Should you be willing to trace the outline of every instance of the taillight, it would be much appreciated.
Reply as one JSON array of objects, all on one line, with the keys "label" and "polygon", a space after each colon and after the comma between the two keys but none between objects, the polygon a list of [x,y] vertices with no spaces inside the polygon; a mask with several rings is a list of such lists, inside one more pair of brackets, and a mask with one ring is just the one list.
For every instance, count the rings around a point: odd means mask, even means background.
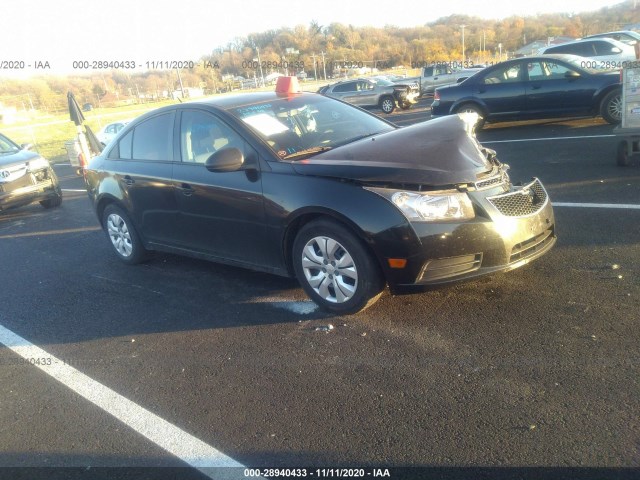
[{"label": "taillight", "polygon": [[440,100],[440,95],[438,91],[436,90],[434,94],[434,101],[436,100]]}]

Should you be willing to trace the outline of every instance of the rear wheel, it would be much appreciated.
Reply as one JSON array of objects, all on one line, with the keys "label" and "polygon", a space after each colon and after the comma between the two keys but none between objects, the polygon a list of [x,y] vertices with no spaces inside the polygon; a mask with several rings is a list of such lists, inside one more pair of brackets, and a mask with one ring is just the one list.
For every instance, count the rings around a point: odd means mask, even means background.
[{"label": "rear wheel", "polygon": [[380,103],[380,107],[382,111],[386,114],[388,114],[392,113],[395,109],[395,101],[393,97],[389,96],[386,96],[381,98]]},{"label": "rear wheel", "polygon": [[455,112],[456,114],[461,113],[475,113],[479,116],[479,120],[476,124],[475,129],[477,131],[481,130],[484,126],[485,123],[483,111],[476,105],[472,103],[466,103],[461,105],[457,108]]},{"label": "rear wheel", "polygon": [[606,95],[601,102],[600,113],[605,121],[611,124],[617,124],[621,123],[622,117],[622,109],[623,111],[621,92],[618,90],[614,90]]},{"label": "rear wheel", "polygon": [[304,226],[297,235],[293,247],[293,262],[296,275],[307,295],[323,309],[339,314],[351,314],[364,310],[378,300],[385,285],[382,273],[376,261],[357,237],[341,224],[327,219],[312,222]]},{"label": "rear wheel", "polygon": [[148,255],[148,251],[144,248],[132,222],[124,210],[113,204],[106,207],[103,214],[102,219],[103,228],[117,257],[124,262],[128,264],[137,264],[147,259]]}]

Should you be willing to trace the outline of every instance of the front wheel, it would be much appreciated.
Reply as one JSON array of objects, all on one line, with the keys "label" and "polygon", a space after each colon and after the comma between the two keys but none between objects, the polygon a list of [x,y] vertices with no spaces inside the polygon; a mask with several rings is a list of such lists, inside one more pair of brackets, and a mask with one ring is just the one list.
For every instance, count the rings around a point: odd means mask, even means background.
[{"label": "front wheel", "polygon": [[621,91],[615,90],[606,95],[601,102],[600,113],[605,121],[611,124],[619,124],[622,120],[622,113],[623,109]]},{"label": "front wheel", "polygon": [[386,114],[389,114],[393,112],[395,108],[395,101],[393,97],[388,96],[384,97],[380,100],[380,107],[382,111]]},{"label": "front wheel", "polygon": [[62,202],[62,194],[59,190],[55,196],[39,202],[43,208],[48,209],[55,208],[60,206]]},{"label": "front wheel", "polygon": [[102,223],[104,231],[109,239],[114,252],[120,260],[128,264],[135,264],[143,262],[148,256],[148,251],[144,248],[140,239],[132,222],[124,210],[116,205],[112,204],[105,208],[102,218]]},{"label": "front wheel", "polygon": [[376,261],[357,237],[345,227],[331,220],[318,220],[304,226],[297,235],[293,247],[293,264],[296,275],[307,295],[323,309],[339,314],[351,314],[364,310],[379,299],[385,284],[382,273]]}]

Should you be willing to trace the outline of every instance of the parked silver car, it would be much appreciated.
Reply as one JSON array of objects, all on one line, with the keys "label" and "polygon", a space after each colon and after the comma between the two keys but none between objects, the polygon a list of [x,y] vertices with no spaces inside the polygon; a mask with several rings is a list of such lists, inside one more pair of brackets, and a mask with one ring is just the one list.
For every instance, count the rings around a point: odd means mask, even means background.
[{"label": "parked silver car", "polygon": [[338,82],[321,88],[318,92],[326,96],[334,98],[362,107],[368,107],[377,106],[385,113],[390,114],[398,107],[405,109],[409,108],[418,101],[419,93],[419,87],[415,84],[404,84],[394,83],[382,78],[358,78]]}]

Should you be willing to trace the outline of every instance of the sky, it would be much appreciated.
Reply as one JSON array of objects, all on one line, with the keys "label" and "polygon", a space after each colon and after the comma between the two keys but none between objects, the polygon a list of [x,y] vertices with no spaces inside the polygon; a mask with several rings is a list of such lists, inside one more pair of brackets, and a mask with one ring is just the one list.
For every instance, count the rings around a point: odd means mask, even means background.
[{"label": "sky", "polygon": [[[0,77],[16,75],[82,73],[74,69],[73,62],[84,61],[92,64],[99,61],[133,61],[144,70],[145,62],[195,60],[238,37],[275,28],[308,25],[313,20],[324,26],[337,22],[359,26],[369,25],[379,27],[394,25],[402,27],[421,25],[451,14],[463,14],[490,19],[497,19],[515,15],[527,16],[552,12],[577,13],[619,4],[622,0],[559,0],[555,2],[541,2],[529,0],[502,0],[482,2],[475,0],[447,0],[443,2],[406,1],[403,8],[398,8],[402,3],[376,0],[296,0],[287,2],[278,0],[229,0],[222,2],[199,0],[168,1],[156,0],[110,0],[93,2],[86,0],[3,0],[0,33]],[[35,70],[36,65],[46,66],[46,61],[50,68],[45,70]],[[18,72],[11,72],[10,64],[17,68]]]}]

